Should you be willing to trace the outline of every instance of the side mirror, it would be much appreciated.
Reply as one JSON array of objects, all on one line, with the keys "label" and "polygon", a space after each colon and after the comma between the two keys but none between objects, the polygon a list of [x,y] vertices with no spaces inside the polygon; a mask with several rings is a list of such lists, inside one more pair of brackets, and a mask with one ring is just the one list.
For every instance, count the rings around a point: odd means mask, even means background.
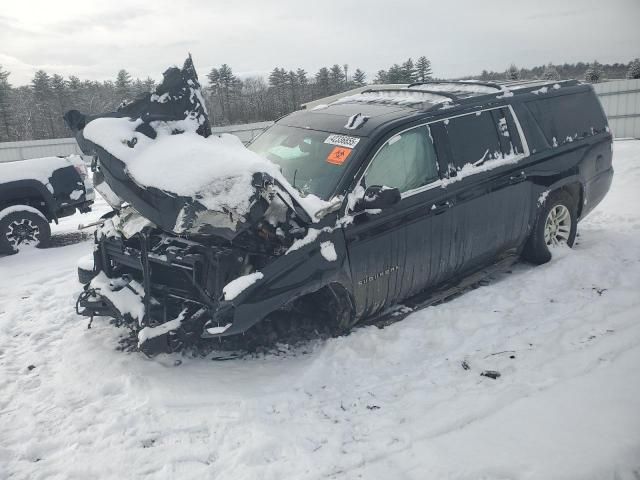
[{"label": "side mirror", "polygon": [[400,202],[401,196],[400,189],[374,185],[375,186],[369,186],[365,191],[361,204],[363,210],[376,209],[383,209],[388,208]]}]

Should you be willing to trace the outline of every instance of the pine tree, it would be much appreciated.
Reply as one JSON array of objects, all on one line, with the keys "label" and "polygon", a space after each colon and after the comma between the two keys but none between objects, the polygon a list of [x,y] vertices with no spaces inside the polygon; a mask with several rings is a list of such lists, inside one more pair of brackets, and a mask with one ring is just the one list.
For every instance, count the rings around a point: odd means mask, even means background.
[{"label": "pine tree", "polygon": [[52,108],[55,113],[55,119],[58,120],[55,124],[55,130],[54,132],[56,137],[61,137],[65,132],[65,128],[62,122],[59,121],[68,109],[68,96],[67,83],[62,76],[58,74],[54,74],[51,78],[52,100]]},{"label": "pine tree", "polygon": [[53,138],[55,133],[51,104],[52,95],[51,84],[51,78],[44,70],[38,70],[35,74],[32,83],[32,87],[34,98],[34,106],[38,118],[34,120],[34,129],[37,139]]},{"label": "pine tree", "polygon": [[11,86],[8,79],[10,72],[4,70],[0,64],[0,123],[1,121],[0,130],[0,141],[9,141],[11,138],[11,120],[10,122],[11,114]]},{"label": "pine tree", "polygon": [[387,73],[387,83],[394,84],[404,83],[404,74],[402,68],[399,64],[393,64],[389,69]]},{"label": "pine tree", "polygon": [[626,77],[628,79],[640,79],[640,58],[637,58],[630,62]]},{"label": "pine tree", "polygon": [[315,76],[317,89],[317,93],[319,97],[328,96],[330,93],[330,73],[328,67],[321,67]]},{"label": "pine tree", "polygon": [[332,94],[340,92],[344,89],[345,77],[341,66],[335,63],[331,68],[329,72],[329,80],[330,90]]},{"label": "pine tree", "polygon": [[413,61],[410,57],[402,64],[401,68],[402,76],[401,74],[402,79],[402,83],[414,83],[417,81],[418,77]]},{"label": "pine tree", "polygon": [[549,63],[544,69],[542,76],[543,79],[548,80],[559,80],[560,76],[555,66],[551,63]]},{"label": "pine tree", "polygon": [[[269,84],[272,88],[273,92],[275,92],[275,111],[277,116],[280,116],[289,111],[288,102],[287,88],[289,80],[287,72],[284,68],[275,67],[269,77]],[[289,90],[290,94],[291,96],[291,90]]]},{"label": "pine tree", "polygon": [[286,83],[289,89],[292,106],[292,110],[298,109],[299,96],[298,92],[299,88],[298,75],[291,69],[286,76]]},{"label": "pine tree", "polygon": [[127,101],[131,99],[130,98],[132,93],[131,89],[132,85],[132,80],[130,74],[126,70],[122,69],[118,71],[115,83],[115,87],[119,102]]},{"label": "pine tree", "polygon": [[519,80],[520,78],[520,72],[518,68],[517,68],[515,64],[511,64],[505,73],[505,78],[508,80]]},{"label": "pine tree", "polygon": [[418,58],[416,64],[416,68],[417,80],[420,82],[425,82],[431,79],[432,77],[431,62],[424,55]]},{"label": "pine tree", "polygon": [[308,84],[308,80],[307,73],[304,69],[300,68],[296,69],[296,74],[298,82],[301,86],[306,87]]},{"label": "pine tree", "polygon": [[376,79],[375,77],[374,82],[376,84],[384,84],[389,83],[388,80],[388,72],[385,70],[379,70],[376,75]]},{"label": "pine tree", "polygon": [[366,75],[363,71],[358,68],[354,72],[352,80],[355,85],[360,87],[366,85]]},{"label": "pine tree", "polygon": [[[217,99],[220,108],[222,120],[230,122],[234,117],[232,110],[232,104],[241,88],[241,82],[235,76],[230,66],[226,64],[222,64],[219,68],[213,68],[207,76],[209,82],[209,86],[211,94],[211,107],[215,104],[214,98]],[[215,111],[212,107],[211,112],[213,117],[212,120],[215,124]]]},{"label": "pine tree", "polygon": [[156,83],[151,77],[147,77],[143,82],[144,92],[152,92],[154,91],[156,87]]},{"label": "pine tree", "polygon": [[603,77],[603,73],[600,64],[594,60],[594,62],[589,65],[585,73],[585,81],[592,83],[599,83]]}]

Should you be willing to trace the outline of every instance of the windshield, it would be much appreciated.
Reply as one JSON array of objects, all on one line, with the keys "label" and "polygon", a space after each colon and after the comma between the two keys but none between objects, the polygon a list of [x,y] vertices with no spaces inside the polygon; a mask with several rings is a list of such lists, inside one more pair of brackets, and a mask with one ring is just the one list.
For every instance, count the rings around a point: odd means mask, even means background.
[{"label": "windshield", "polygon": [[351,159],[352,148],[358,143],[359,138],[305,129],[279,125],[275,125],[267,130],[254,141],[248,148],[280,166],[282,173],[289,183],[304,195],[311,193],[323,199],[328,200],[348,163]]}]

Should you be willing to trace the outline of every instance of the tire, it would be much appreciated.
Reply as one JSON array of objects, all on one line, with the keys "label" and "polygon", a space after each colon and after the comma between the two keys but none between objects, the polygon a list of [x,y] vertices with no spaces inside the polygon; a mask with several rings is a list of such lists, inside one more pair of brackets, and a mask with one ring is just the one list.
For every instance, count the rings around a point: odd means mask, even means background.
[{"label": "tire", "polygon": [[523,258],[535,264],[543,264],[551,260],[553,247],[561,245],[573,246],[577,231],[577,204],[575,199],[567,192],[563,190],[558,190],[549,194],[539,211],[532,231],[523,251]]},{"label": "tire", "polygon": [[19,205],[6,208],[0,212],[0,252],[12,254],[18,252],[23,246],[34,246],[39,248],[46,247],[50,241],[51,233],[48,221],[44,215],[39,211],[32,207],[24,205]]}]

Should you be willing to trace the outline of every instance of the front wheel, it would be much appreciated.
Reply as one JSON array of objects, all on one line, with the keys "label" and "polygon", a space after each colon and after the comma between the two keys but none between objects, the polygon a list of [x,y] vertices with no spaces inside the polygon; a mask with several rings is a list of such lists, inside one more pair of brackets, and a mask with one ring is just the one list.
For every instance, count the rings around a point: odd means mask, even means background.
[{"label": "front wheel", "polygon": [[22,248],[27,246],[40,247],[46,246],[50,239],[51,232],[48,221],[44,215],[35,208],[25,205],[18,205],[5,208],[0,213],[0,252],[7,253],[16,253]]},{"label": "front wheel", "polygon": [[565,191],[559,190],[549,194],[544,204],[540,209],[532,232],[523,251],[523,257],[527,260],[537,264],[547,263],[552,257],[552,249],[565,245],[569,247],[573,246],[577,230],[577,207],[575,199]]}]

